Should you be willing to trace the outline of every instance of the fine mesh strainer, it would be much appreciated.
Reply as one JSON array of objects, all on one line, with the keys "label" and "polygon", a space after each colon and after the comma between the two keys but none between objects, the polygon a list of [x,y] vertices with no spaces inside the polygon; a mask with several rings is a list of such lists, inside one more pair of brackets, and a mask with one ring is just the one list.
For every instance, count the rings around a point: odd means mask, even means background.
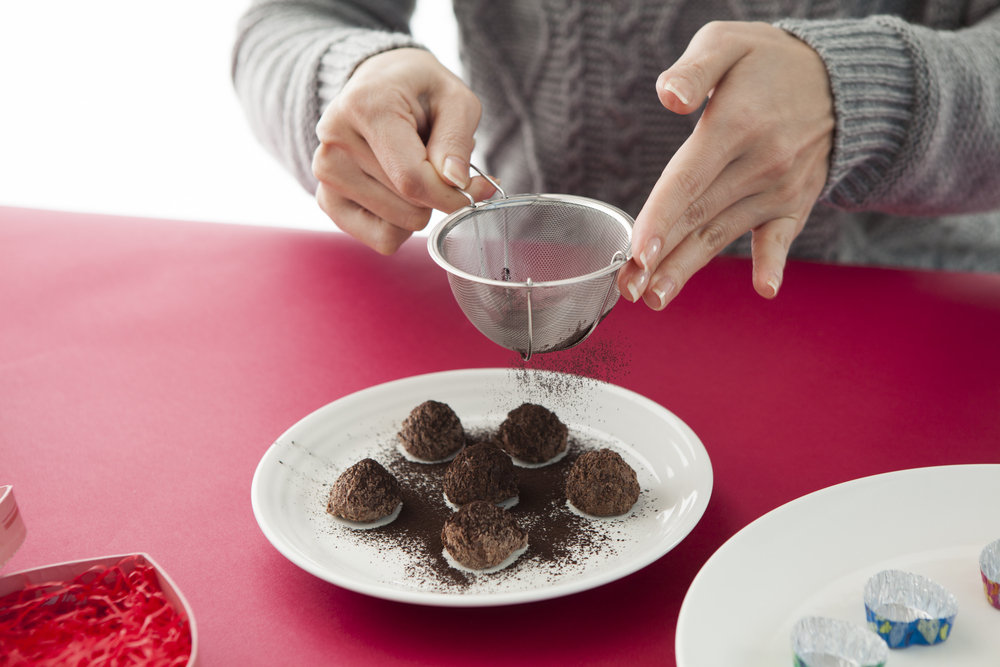
[{"label": "fine mesh strainer", "polygon": [[525,361],[534,354],[568,349],[584,341],[613,307],[619,296],[616,280],[618,269],[629,260],[633,219],[623,211],[600,201],[572,195],[542,194],[507,195],[498,184],[473,166],[497,188],[498,197],[479,202],[463,190],[471,204],[443,218],[431,232],[427,243],[432,258],[447,271],[452,292],[469,321],[493,342],[519,353]]}]

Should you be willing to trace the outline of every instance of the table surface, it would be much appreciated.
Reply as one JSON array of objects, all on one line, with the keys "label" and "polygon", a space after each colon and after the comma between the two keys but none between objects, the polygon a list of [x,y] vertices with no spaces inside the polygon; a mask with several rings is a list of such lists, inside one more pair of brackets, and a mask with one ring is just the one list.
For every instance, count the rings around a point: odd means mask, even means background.
[{"label": "table surface", "polygon": [[254,470],[272,441],[306,414],[349,393],[399,378],[459,368],[521,367],[520,358],[479,335],[454,302],[444,274],[428,257],[424,238],[415,238],[393,257],[381,257],[342,234],[0,208],[0,484],[12,484],[29,534],[4,572],[115,553],[147,552],[169,573],[193,607],[199,634],[199,662],[204,665],[337,664],[674,664],[674,630],[685,593],[702,564],[730,537],[757,517],[804,494],[858,477],[921,466],[1000,462],[1000,275],[920,272],[790,262],[781,295],[770,303],[752,293],[748,260],[720,257],[696,275],[669,309],[659,313],[622,301],[583,346],[567,352],[536,356],[528,366],[586,374],[641,393],[674,412],[698,433],[711,457],[715,485],[707,512],[689,536],[661,559],[621,580],[567,597],[509,607],[458,609],[418,606],[372,598],[321,581],[284,559],[264,537],[253,518],[249,490]]}]

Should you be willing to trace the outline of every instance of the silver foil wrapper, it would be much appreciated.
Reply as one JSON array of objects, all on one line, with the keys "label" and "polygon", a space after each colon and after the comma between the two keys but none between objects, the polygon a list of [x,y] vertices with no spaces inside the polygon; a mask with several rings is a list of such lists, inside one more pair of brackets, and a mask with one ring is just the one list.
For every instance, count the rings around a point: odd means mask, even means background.
[{"label": "silver foil wrapper", "polygon": [[889,650],[886,644],[879,636],[863,625],[843,620],[814,616],[800,619],[793,628],[791,636],[795,667],[883,667],[888,659]]},{"label": "silver foil wrapper", "polygon": [[953,594],[932,580],[917,574],[896,570],[884,570],[871,577],[865,586],[864,599],[866,614],[871,629],[884,639],[890,648],[901,648],[916,644],[932,645],[945,641],[950,634],[958,609],[957,600]]},{"label": "silver foil wrapper", "polygon": [[979,566],[986,596],[990,604],[1000,610],[1000,538],[984,547],[980,555]]}]

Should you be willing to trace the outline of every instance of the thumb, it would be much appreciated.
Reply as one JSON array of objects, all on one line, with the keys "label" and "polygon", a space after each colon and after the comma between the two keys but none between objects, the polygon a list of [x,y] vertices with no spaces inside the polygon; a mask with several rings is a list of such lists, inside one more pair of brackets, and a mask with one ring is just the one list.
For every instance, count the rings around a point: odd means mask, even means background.
[{"label": "thumb", "polygon": [[427,143],[428,159],[445,182],[457,187],[465,189],[470,185],[470,162],[475,143],[474,135],[481,116],[481,106],[477,98],[466,88],[461,94],[441,97],[433,110],[431,130]]},{"label": "thumb", "polygon": [[712,22],[702,27],[693,37],[683,54],[671,67],[660,74],[657,81],[657,92],[661,103],[670,110],[680,114],[688,114],[696,111],[733,66],[749,52],[751,45],[746,42],[742,32],[732,29],[730,24],[723,22]]}]

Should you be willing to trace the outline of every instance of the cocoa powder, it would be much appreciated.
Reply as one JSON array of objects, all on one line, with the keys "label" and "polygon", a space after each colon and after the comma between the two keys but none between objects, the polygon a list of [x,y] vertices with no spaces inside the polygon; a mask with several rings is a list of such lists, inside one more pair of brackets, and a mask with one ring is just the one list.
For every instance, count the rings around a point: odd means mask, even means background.
[{"label": "cocoa powder", "polygon": [[[367,531],[344,531],[344,539],[354,539],[385,550],[398,549],[408,556],[407,574],[416,588],[460,592],[472,584],[477,576],[496,578],[513,575],[526,568],[535,568],[556,574],[598,552],[605,546],[600,532],[591,530],[592,522],[575,514],[566,507],[564,488],[568,470],[582,451],[599,447],[600,443],[585,443],[571,436],[568,454],[558,462],[539,468],[517,468],[519,500],[509,511],[529,534],[528,549],[513,565],[496,573],[480,575],[461,571],[450,566],[444,557],[441,531],[445,521],[454,512],[445,502],[441,486],[448,463],[424,464],[411,461],[402,456],[391,442],[381,446],[373,453],[399,481],[403,497],[403,508],[396,520],[385,526]],[[489,441],[494,435],[491,431],[467,432],[468,444]]]}]

